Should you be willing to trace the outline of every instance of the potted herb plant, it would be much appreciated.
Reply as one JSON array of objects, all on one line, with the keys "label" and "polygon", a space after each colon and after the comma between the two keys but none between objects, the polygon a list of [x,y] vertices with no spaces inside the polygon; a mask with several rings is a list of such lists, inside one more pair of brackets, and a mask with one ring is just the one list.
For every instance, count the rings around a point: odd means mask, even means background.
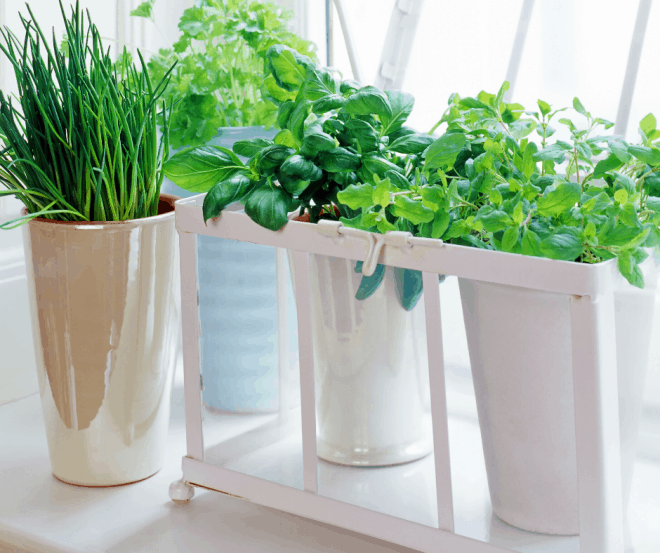
[{"label": "potted herb plant", "polygon": [[[254,140],[234,144],[233,151],[215,145],[190,149],[175,154],[165,166],[166,175],[183,188],[209,189],[203,204],[204,219],[215,217],[232,202],[241,201],[248,216],[266,228],[277,230],[287,223],[290,211],[300,208],[299,217],[312,223],[326,217],[355,217],[354,207],[339,203],[336,198],[353,183],[366,179],[383,183],[406,181],[406,173],[422,162],[418,155],[434,140],[403,126],[414,105],[411,95],[393,91],[386,92],[351,81],[340,82],[335,75],[305,56],[283,45],[274,45],[267,52],[269,75],[265,80],[272,96],[279,102],[278,121],[281,130],[272,141]],[[372,274],[362,276],[362,264],[323,256],[311,256],[314,295],[313,304],[319,432],[318,449],[320,457],[339,463],[363,466],[394,464],[420,458],[431,451],[430,429],[424,424],[424,412],[428,405],[428,372],[425,341],[423,304],[418,302],[422,284],[418,272],[378,266]],[[375,223],[383,230],[391,229],[387,220],[379,218]],[[240,161],[238,154],[250,158],[246,164]]]},{"label": "potted herb plant", "polygon": [[0,181],[7,188],[1,194],[14,195],[25,204],[22,216],[4,226],[23,224],[31,315],[44,418],[53,474],[64,482],[88,486],[109,486],[137,481],[151,476],[160,469],[167,435],[172,374],[176,358],[178,262],[175,247],[174,196],[160,193],[163,160],[167,158],[167,111],[163,104],[164,132],[159,141],[157,127],[157,110],[169,76],[152,83],[144,64],[139,72],[125,53],[114,65],[88,12],[86,20],[77,2],[68,17],[60,2],[66,33],[66,53],[47,41],[28,5],[30,19],[22,18],[26,38],[19,39],[5,27],[1,49],[15,70],[20,108],[0,91],[0,130],[3,147],[0,156]]},{"label": "potted herb plant", "polygon": [[[645,278],[641,267],[658,262],[644,261],[660,242],[660,198],[656,197],[659,182],[660,152],[655,143],[660,136],[652,114],[641,120],[641,144],[632,146],[619,137],[596,134],[601,129],[609,129],[613,123],[592,116],[576,97],[572,107],[587,123],[579,126],[566,117],[557,120],[567,128],[571,141],[551,140],[553,119],[567,108],[554,110],[546,102],[538,101],[538,111],[525,112],[522,105],[505,103],[506,82],[497,94],[480,93],[475,99],[453,95],[441,122],[447,123],[447,131],[424,152],[424,165],[405,185],[361,182],[338,194],[339,202],[355,206],[363,198],[360,215],[344,223],[372,231],[375,214],[386,217],[396,229],[413,227],[412,234],[467,246],[548,258],[557,262],[598,263],[615,259],[623,281],[615,296],[617,353],[624,502],[629,496],[658,274]],[[553,534],[575,534],[579,532],[569,297],[563,295],[465,279],[459,281],[494,514],[511,524],[530,531]],[[407,198],[408,212],[396,210],[402,196]],[[381,201],[374,201],[379,187],[384,188]],[[535,131],[539,145],[530,137]]]},{"label": "potted herb plant", "polygon": [[[230,148],[237,142],[248,140],[271,140],[277,132],[273,127],[276,123],[277,105],[263,98],[271,98],[271,79],[263,83],[266,50],[273,44],[283,43],[314,58],[314,45],[287,30],[292,14],[274,3],[249,0],[202,0],[184,11],[179,23],[180,37],[171,48],[161,50],[148,61],[151,80],[158,80],[178,61],[164,95],[174,105],[170,123],[170,139],[173,150],[210,144]],[[213,409],[245,412],[278,410],[278,400],[275,251],[271,248],[202,236],[198,238],[199,286],[204,386],[203,399],[205,405]],[[183,189],[166,178],[163,190],[184,197],[206,191],[205,185]],[[292,289],[289,283],[291,354],[296,352],[295,312]],[[133,15],[153,20],[154,0],[148,0],[133,11]],[[255,320],[248,324],[238,324],[248,309],[255,315]]]}]

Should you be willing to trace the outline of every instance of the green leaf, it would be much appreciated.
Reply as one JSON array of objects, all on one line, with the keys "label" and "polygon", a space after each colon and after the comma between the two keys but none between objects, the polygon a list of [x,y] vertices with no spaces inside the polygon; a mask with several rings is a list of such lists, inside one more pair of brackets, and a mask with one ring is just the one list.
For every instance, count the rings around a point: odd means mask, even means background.
[{"label": "green leaf", "polygon": [[414,105],[414,98],[412,95],[398,91],[389,90],[385,92],[391,108],[391,114],[385,114],[381,119],[383,126],[381,133],[382,136],[389,135],[400,129],[410,115]]},{"label": "green leaf", "polygon": [[533,231],[528,228],[523,232],[522,243],[522,253],[529,256],[544,257],[540,247],[541,241],[540,237]]},{"label": "green leaf", "polygon": [[357,185],[350,185],[344,190],[337,193],[337,197],[339,202],[346,205],[352,209],[367,208],[371,207],[373,204],[373,198],[374,186],[367,184],[361,184]]},{"label": "green leaf", "polygon": [[502,249],[507,252],[511,252],[517,244],[520,237],[520,232],[518,226],[509,226],[504,232],[501,244],[502,244]]},{"label": "green leaf", "polygon": [[304,132],[304,125],[305,121],[309,115],[312,103],[311,101],[303,99],[297,103],[296,107],[291,113],[290,117],[287,124],[287,128],[291,131],[297,143],[302,143]]},{"label": "green leaf", "polygon": [[372,86],[367,86],[360,89],[348,98],[341,111],[353,115],[377,115],[382,119],[392,116],[392,110],[387,97],[382,91]]},{"label": "green leaf", "polygon": [[265,186],[253,190],[247,197],[244,203],[245,207],[245,213],[254,221],[258,224],[270,230],[276,231],[282,228],[288,221],[287,217],[290,205],[290,198],[285,191],[277,187]]},{"label": "green leaf", "polygon": [[417,270],[405,269],[394,267],[395,285],[395,289],[401,305],[408,311],[412,310],[417,303],[423,291],[423,285],[422,272]]},{"label": "green leaf", "polygon": [[577,183],[569,182],[562,182],[553,190],[547,189],[545,194],[537,199],[537,210],[540,215],[548,217],[556,216],[562,213],[569,211],[581,198],[581,187]]},{"label": "green leaf", "polygon": [[379,181],[373,191],[372,198],[374,204],[379,205],[383,207],[387,207],[390,203],[390,183],[389,179],[384,179]]},{"label": "green leaf", "polygon": [[609,172],[617,169],[621,167],[624,162],[614,153],[609,155],[606,159],[599,161],[596,165],[594,171],[594,178],[600,178],[604,175]]},{"label": "green leaf", "polygon": [[538,150],[538,148],[534,142],[529,142],[525,148],[523,155],[523,167],[522,171],[525,176],[529,179],[533,174],[536,170],[536,164],[533,157]]},{"label": "green leaf", "polygon": [[313,102],[312,107],[312,112],[318,114],[322,114],[332,110],[339,109],[343,107],[346,103],[347,99],[339,95],[334,94],[327,96],[323,97]]},{"label": "green leaf", "polygon": [[439,208],[439,206],[444,204],[445,194],[444,189],[439,186],[432,186],[425,186],[421,189],[422,203],[427,207],[435,211]]},{"label": "green leaf", "polygon": [[551,112],[551,106],[547,103],[541,100],[538,100],[538,105],[541,112],[544,116]]},{"label": "green leaf", "polygon": [[475,218],[475,221],[480,221],[482,224],[486,232],[497,232],[506,229],[513,221],[507,213],[499,209],[495,209],[491,206],[483,206],[478,212]]},{"label": "green leaf", "polygon": [[445,210],[440,210],[435,213],[433,223],[432,222],[431,238],[436,239],[441,238],[446,231],[449,226],[450,220],[449,214]]},{"label": "green leaf", "polygon": [[358,119],[350,119],[345,124],[346,127],[355,138],[363,152],[370,152],[376,150],[380,144],[380,139],[379,135],[371,125],[365,121]]},{"label": "green leaf", "polygon": [[577,97],[574,97],[573,102],[573,106],[576,111],[582,115],[586,117],[588,117],[588,113],[580,101]]},{"label": "green leaf", "polygon": [[397,196],[394,204],[391,209],[393,215],[397,217],[401,217],[410,221],[416,225],[433,221],[435,216],[433,211],[427,207],[423,206],[421,202],[417,202],[403,196]]},{"label": "green leaf", "polygon": [[466,141],[465,135],[460,133],[446,133],[430,145],[426,152],[425,158],[424,169],[430,171],[440,168],[453,166],[459,153],[463,148]]},{"label": "green leaf", "polygon": [[384,178],[387,172],[394,172],[403,173],[404,169],[394,164],[378,154],[373,153],[368,155],[363,155],[362,162],[363,166],[369,173],[378,175],[379,177]]},{"label": "green leaf", "polygon": [[287,101],[295,100],[297,94],[281,87],[277,83],[276,78],[269,74],[264,80],[261,86],[260,91],[263,98],[268,99],[279,105]]},{"label": "green leaf", "polygon": [[360,157],[345,149],[340,147],[338,147],[331,150],[321,152],[318,157],[318,164],[324,171],[332,172],[353,171],[359,169],[361,164]]},{"label": "green leaf", "polygon": [[293,49],[281,44],[270,46],[266,53],[266,58],[268,61],[268,70],[273,76],[280,87],[290,91],[298,91],[306,77],[306,68],[313,65],[310,59],[301,55]]},{"label": "green leaf", "polygon": [[650,228],[636,228],[621,224],[615,224],[615,220],[611,219],[607,224],[602,227],[597,236],[599,244],[603,246],[617,246],[627,248],[633,248],[639,246],[644,243],[649,233]]},{"label": "green leaf", "polygon": [[290,130],[284,129],[277,134],[274,139],[274,144],[285,146],[285,147],[295,149],[296,147],[296,142],[294,137]]},{"label": "green leaf", "polygon": [[432,136],[416,133],[401,137],[390,144],[387,148],[388,151],[392,151],[404,154],[422,154],[435,140]]},{"label": "green leaf", "polygon": [[575,227],[562,226],[555,229],[551,235],[542,240],[539,246],[542,254],[551,259],[569,261],[574,261],[583,253],[582,234],[581,230]]},{"label": "green leaf", "polygon": [[311,126],[305,131],[303,141],[303,146],[316,153],[323,151],[331,150],[337,147],[335,140],[332,136],[326,133],[317,125]]},{"label": "green leaf", "polygon": [[130,16],[142,17],[154,20],[153,19],[153,7],[155,0],[148,0],[138,5],[138,7],[130,12]]},{"label": "green leaf", "polygon": [[250,158],[268,146],[273,145],[273,141],[261,138],[249,139],[239,140],[235,142],[232,148],[235,154],[245,157]]},{"label": "green leaf", "polygon": [[656,129],[657,124],[654,114],[650,113],[644,117],[640,122],[640,128],[645,135],[650,139],[654,133]]},{"label": "green leaf", "polygon": [[621,162],[626,163],[630,161],[631,157],[630,153],[628,151],[628,145],[623,139],[617,138],[613,138],[608,141],[608,145],[612,151],[612,152]]},{"label": "green leaf", "polygon": [[315,101],[330,95],[338,94],[339,89],[339,85],[332,73],[324,69],[310,67],[307,71],[306,78],[303,87],[302,92],[305,98],[309,100]]},{"label": "green leaf", "polygon": [[258,157],[258,165],[259,169],[262,173],[269,174],[274,173],[282,164],[287,158],[295,153],[295,150],[286,146],[274,144],[261,150]]},{"label": "green leaf", "polygon": [[520,140],[525,137],[529,135],[536,127],[536,122],[530,119],[518,120],[513,122],[508,125],[514,138]]},{"label": "green leaf", "polygon": [[630,284],[639,288],[644,288],[644,279],[643,274],[631,251],[632,250],[621,250],[616,253],[617,259],[617,266],[622,275],[626,278]]},{"label": "green leaf", "polygon": [[355,299],[360,300],[364,300],[370,297],[378,288],[381,284],[385,275],[386,265],[378,264],[373,274],[369,276],[363,276],[360,284],[355,296]]},{"label": "green leaf", "polygon": [[284,189],[295,197],[299,196],[309,185],[311,182],[319,180],[323,174],[322,172],[313,162],[298,154],[294,154],[286,159],[279,168],[279,175],[278,179]]},{"label": "green leaf", "polygon": [[203,214],[205,223],[210,219],[218,216],[222,210],[232,203],[241,201],[257,184],[244,175],[238,174],[217,184],[211,188],[204,198],[203,207]]},{"label": "green leaf", "polygon": [[561,163],[565,160],[566,149],[558,144],[552,144],[541,150],[536,152],[533,156],[533,161],[546,161],[550,160],[557,163]]},{"label": "green leaf", "polygon": [[205,145],[181,150],[171,157],[163,166],[164,175],[177,185],[186,190],[193,192],[206,192],[214,185],[232,176],[238,172],[247,168],[232,151],[222,147],[213,145]]},{"label": "green leaf", "polygon": [[632,145],[628,147],[628,151],[636,158],[651,166],[656,166],[660,165],[660,149],[653,147],[649,147]]}]

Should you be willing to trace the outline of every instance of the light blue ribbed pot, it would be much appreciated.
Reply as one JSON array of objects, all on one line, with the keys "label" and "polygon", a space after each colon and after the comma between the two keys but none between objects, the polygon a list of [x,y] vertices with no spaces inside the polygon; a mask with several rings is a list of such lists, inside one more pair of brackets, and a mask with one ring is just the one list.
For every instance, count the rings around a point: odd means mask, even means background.
[{"label": "light blue ribbed pot", "polygon": [[[201,363],[204,382],[203,401],[206,406],[217,410],[239,412],[271,412],[279,409],[279,400],[275,248],[206,236],[198,236],[199,305],[201,328]],[[277,131],[256,127],[219,128],[218,135],[208,143],[230,148],[238,140],[254,138],[273,138]],[[297,329],[295,303],[287,266],[287,287],[290,365],[297,355]],[[162,188],[164,192],[186,197],[197,194],[186,191],[165,179]]]}]

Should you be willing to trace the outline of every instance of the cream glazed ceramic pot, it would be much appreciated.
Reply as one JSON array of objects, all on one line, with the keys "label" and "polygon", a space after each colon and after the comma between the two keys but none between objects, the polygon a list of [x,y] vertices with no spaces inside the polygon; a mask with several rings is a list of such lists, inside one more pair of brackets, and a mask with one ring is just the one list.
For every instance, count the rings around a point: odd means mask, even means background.
[{"label": "cream glazed ceramic pot", "polygon": [[161,194],[158,216],[118,222],[69,222],[35,219],[23,226],[30,305],[41,400],[53,474],[66,483],[88,486],[110,486],[134,482],[151,476],[160,469],[168,430],[173,369],[176,363],[180,317],[179,271],[174,212],[175,196]]},{"label": "cream glazed ceramic pot", "polygon": [[317,453],[320,458],[335,463],[356,466],[385,466],[413,461],[430,453],[432,449],[429,382],[426,341],[424,304],[421,299],[411,311],[404,310],[398,298],[393,268],[387,267],[383,281],[373,295],[365,300],[354,299],[363,275],[355,272],[355,261],[310,253],[310,271],[317,423]]}]

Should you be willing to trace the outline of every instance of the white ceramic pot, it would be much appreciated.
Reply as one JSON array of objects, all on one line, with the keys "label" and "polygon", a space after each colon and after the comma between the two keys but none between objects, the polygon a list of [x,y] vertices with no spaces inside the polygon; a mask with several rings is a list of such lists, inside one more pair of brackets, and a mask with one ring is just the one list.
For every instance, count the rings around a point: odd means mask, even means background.
[{"label": "white ceramic pot", "polygon": [[410,312],[402,307],[397,296],[393,269],[388,267],[382,284],[372,296],[365,300],[354,299],[363,275],[354,271],[356,261],[310,254],[310,266],[317,421],[317,451],[320,458],[336,463],[357,466],[385,466],[413,461],[430,453],[432,449],[428,368],[426,342],[424,305],[421,299]]},{"label": "white ceramic pot", "polygon": [[[569,296],[459,278],[463,310],[493,511],[503,521],[528,531],[551,534],[572,535],[579,533],[575,430],[572,373],[571,328]],[[619,390],[623,496],[625,506],[629,498],[653,316],[657,281],[648,278],[644,291],[627,285],[615,293],[616,338]]]},{"label": "white ceramic pot", "polygon": [[57,478],[68,483],[87,486],[110,486],[139,481],[156,473],[161,467],[167,438],[173,370],[176,363],[180,314],[179,273],[174,212],[175,196],[162,194],[158,215],[142,219],[112,222],[69,222],[35,219],[23,226],[30,306],[40,393],[52,470]]}]

